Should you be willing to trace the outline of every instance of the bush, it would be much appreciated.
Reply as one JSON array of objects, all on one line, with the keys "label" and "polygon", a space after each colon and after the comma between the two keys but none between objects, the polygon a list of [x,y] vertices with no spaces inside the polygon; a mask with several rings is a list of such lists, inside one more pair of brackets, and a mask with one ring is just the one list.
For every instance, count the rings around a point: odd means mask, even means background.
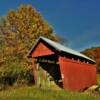
[{"label": "bush", "polygon": [[6,66],[0,68],[0,89],[4,89],[9,86],[13,86],[16,85],[14,86],[25,85],[32,85],[34,83],[33,74],[32,67],[30,66],[26,63],[21,63],[16,59],[15,58],[15,62],[13,62],[8,59],[6,63],[5,61],[6,65]]}]

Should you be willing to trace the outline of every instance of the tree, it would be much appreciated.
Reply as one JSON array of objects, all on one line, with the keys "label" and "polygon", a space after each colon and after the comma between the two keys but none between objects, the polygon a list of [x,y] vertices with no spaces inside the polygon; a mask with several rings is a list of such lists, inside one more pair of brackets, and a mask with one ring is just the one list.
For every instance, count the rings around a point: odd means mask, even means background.
[{"label": "tree", "polygon": [[28,52],[31,47],[39,36],[41,36],[41,35],[49,38],[56,41],[59,41],[59,38],[53,33],[53,29],[51,27],[42,17],[42,15],[33,8],[32,7],[31,5],[21,5],[18,9],[17,11],[10,10],[8,13],[4,26],[4,30],[3,34],[6,40],[7,46],[8,55],[17,56],[22,59]]},{"label": "tree", "polygon": [[[16,11],[10,10],[6,16],[0,19],[0,73],[2,74],[0,78],[0,85],[3,81],[1,80],[4,80],[4,84],[7,78],[9,78],[11,82],[11,83],[15,81],[15,76],[17,77],[16,80],[16,81],[20,79],[27,78],[29,81],[33,80],[31,76],[30,80],[29,77],[30,76],[32,75],[31,63],[27,58],[26,56],[32,46],[35,42],[38,37],[42,35],[43,36],[47,37],[55,41],[59,41],[59,40],[58,36],[53,33],[53,30],[51,26],[43,19],[42,15],[33,8],[32,7],[31,5],[21,5]],[[11,80],[14,79],[14,81]],[[19,75],[18,77],[16,76]],[[25,75],[27,76],[24,76]]]}]

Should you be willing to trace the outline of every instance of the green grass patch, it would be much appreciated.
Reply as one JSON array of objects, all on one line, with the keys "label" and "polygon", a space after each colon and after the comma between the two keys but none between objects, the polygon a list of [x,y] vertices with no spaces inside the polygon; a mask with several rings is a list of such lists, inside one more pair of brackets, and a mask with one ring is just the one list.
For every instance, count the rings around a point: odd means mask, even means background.
[{"label": "green grass patch", "polygon": [[79,93],[75,93],[69,92],[62,90],[57,90],[59,91],[55,90],[45,89],[41,89],[34,87],[24,87],[22,88],[16,88],[18,89],[14,88],[16,89],[13,88],[6,90],[1,91],[0,94],[0,100],[8,100],[6,99],[13,100],[100,100],[99,96],[97,97],[89,94]]}]

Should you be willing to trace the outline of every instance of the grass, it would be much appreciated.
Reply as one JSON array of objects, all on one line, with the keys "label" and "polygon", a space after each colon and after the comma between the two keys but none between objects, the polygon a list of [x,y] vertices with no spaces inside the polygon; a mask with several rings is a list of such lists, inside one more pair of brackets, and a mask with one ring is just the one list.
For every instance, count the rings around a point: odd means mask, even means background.
[{"label": "grass", "polygon": [[57,90],[41,89],[34,87],[23,87],[19,88],[15,88],[15,89],[13,88],[6,90],[1,91],[0,94],[0,100],[8,100],[6,99],[13,100],[100,100],[100,99],[99,95],[98,97],[88,94],[80,93],[73,93],[62,90],[58,90],[57,92]]}]

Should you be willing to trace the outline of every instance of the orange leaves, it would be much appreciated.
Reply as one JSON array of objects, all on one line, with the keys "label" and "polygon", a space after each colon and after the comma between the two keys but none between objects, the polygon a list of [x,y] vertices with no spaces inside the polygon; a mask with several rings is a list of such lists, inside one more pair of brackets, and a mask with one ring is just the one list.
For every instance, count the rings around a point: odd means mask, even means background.
[{"label": "orange leaves", "polygon": [[57,41],[58,39],[58,37],[53,34],[53,30],[49,24],[43,19],[41,14],[35,9],[30,5],[22,5],[18,8],[19,9],[15,11],[11,10],[8,12],[7,19],[5,21],[5,26],[3,27],[4,31],[4,33],[7,33],[5,34],[4,35],[4,41],[2,42],[3,44],[5,40],[6,41],[4,45],[4,47],[2,47],[4,51],[3,50],[3,55],[10,56],[15,57],[13,56],[18,56],[20,61],[25,62],[25,59],[24,59],[32,45],[34,44],[37,38],[42,35],[47,37],[53,40]]},{"label": "orange leaves", "polygon": [[14,10],[13,12],[12,10],[8,12],[8,17],[12,17],[11,18],[15,16]]}]

